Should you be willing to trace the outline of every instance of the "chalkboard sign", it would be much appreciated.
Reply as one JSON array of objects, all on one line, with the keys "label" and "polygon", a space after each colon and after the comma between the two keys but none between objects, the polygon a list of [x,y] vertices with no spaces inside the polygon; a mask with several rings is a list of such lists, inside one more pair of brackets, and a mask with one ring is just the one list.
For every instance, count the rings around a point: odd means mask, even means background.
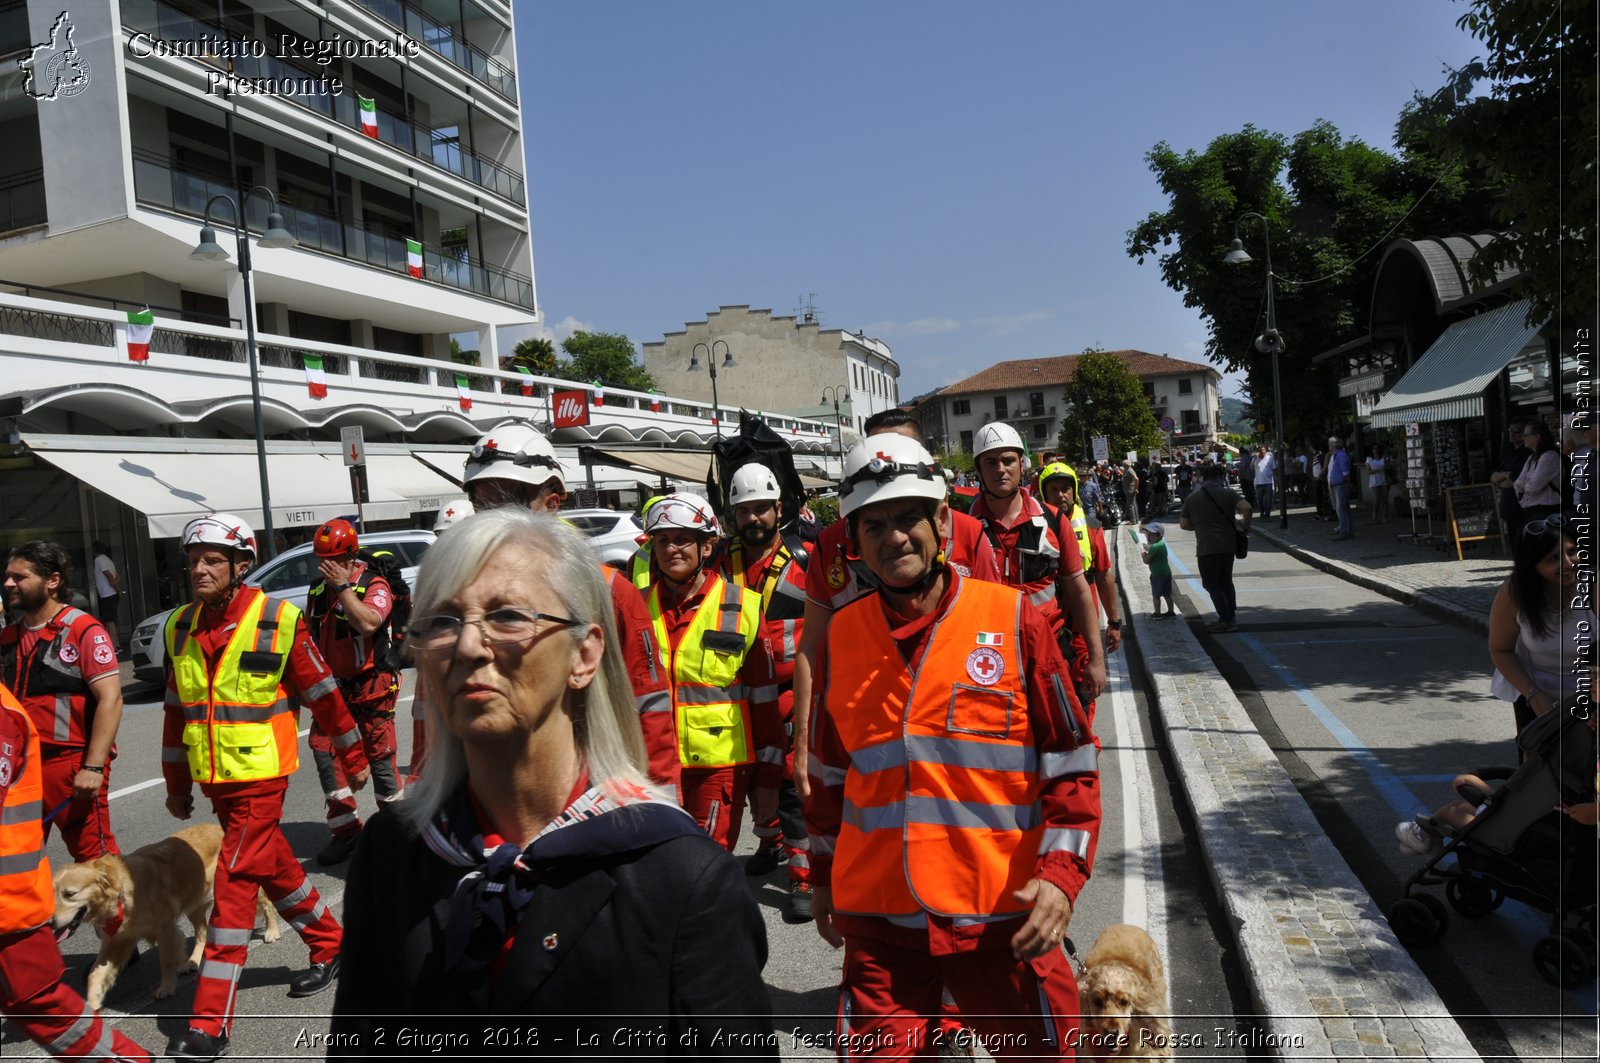
[{"label": "chalkboard sign", "polygon": [[1463,559],[1462,542],[1493,539],[1501,540],[1501,548],[1504,549],[1504,541],[1495,503],[1496,488],[1489,484],[1477,484],[1448,488],[1446,492],[1447,516],[1458,553],[1458,560]]}]

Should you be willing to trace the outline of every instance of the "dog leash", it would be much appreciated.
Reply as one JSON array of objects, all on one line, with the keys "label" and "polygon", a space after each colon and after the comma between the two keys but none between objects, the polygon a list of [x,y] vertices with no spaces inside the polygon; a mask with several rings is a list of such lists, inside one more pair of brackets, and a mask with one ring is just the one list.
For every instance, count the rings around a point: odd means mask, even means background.
[{"label": "dog leash", "polygon": [[49,823],[66,808],[73,798],[69,795],[66,799],[64,799],[47,814],[42,817],[41,823]]},{"label": "dog leash", "polygon": [[1074,942],[1069,936],[1063,939],[1062,947],[1072,962],[1074,966],[1076,976],[1081,978],[1087,973],[1086,965],[1078,954]]}]

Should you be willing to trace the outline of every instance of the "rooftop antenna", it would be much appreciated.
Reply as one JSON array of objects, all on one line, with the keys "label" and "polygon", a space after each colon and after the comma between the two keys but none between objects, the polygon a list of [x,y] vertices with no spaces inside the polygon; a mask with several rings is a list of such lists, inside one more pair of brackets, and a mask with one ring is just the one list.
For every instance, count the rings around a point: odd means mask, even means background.
[{"label": "rooftop antenna", "polygon": [[804,303],[795,308],[795,313],[801,324],[820,324],[820,312],[814,303],[815,298],[818,293],[812,291],[806,298]]}]

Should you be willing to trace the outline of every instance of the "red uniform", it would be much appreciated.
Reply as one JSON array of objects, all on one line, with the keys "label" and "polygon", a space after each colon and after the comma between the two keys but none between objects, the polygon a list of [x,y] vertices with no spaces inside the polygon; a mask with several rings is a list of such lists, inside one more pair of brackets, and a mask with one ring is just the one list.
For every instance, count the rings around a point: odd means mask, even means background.
[{"label": "red uniform", "polygon": [[980,494],[974,502],[971,513],[982,525],[985,535],[993,544],[1000,561],[1001,581],[1022,591],[1029,602],[1043,614],[1059,638],[1067,628],[1068,619],[1058,600],[1058,585],[1060,580],[1083,571],[1082,559],[1070,523],[1070,516],[1055,510],[1058,520],[1051,522],[1041,502],[1024,492],[1022,510],[1012,525],[1006,526],[989,512],[986,495]]},{"label": "red uniform", "polygon": [[110,1030],[76,991],[63,983],[65,968],[49,924],[55,906],[50,863],[44,855],[44,833],[41,825],[42,759],[38,739],[28,715],[8,690],[0,686],[0,1013],[58,1060],[151,1061],[153,1055],[119,1031]]},{"label": "red uniform", "polygon": [[649,777],[681,798],[681,765],[678,754],[670,690],[665,667],[643,599],[636,588],[613,568],[602,564],[601,569],[611,596],[615,626],[633,691],[648,759]]},{"label": "red uniform", "polygon": [[[1011,941],[1029,914],[1011,892],[1033,877],[1050,882],[1074,902],[1090,873],[1100,822],[1096,742],[1073,694],[1049,622],[1015,592],[953,577],[935,610],[925,617],[900,616],[877,595],[854,603],[835,617],[819,657],[810,751],[811,796],[805,809],[813,844],[813,882],[832,891],[835,927],[846,940],[838,1042],[856,1055],[932,1058],[942,991],[948,989],[971,1027],[995,1054],[1074,1059],[1078,1008],[1076,983],[1065,955],[1058,948],[1024,964],[1012,958]],[[879,667],[885,655],[901,667]]]},{"label": "red uniform", "polygon": [[[807,598],[824,608],[834,612],[874,588],[875,581],[866,567],[855,554],[853,545],[848,541],[848,522],[841,519],[823,528],[813,549],[806,577]],[[993,547],[983,534],[981,524],[968,514],[952,510],[952,533],[945,545],[948,564],[961,575],[991,582],[1001,582],[1001,572]]]},{"label": "red uniform", "polygon": [[[379,637],[358,635],[349,621],[343,605],[323,581],[312,588],[308,596],[308,624],[358,728],[378,801],[385,804],[402,799],[404,790],[396,765],[395,713],[400,684],[399,672],[378,665]],[[327,805],[327,823],[334,836],[348,837],[360,832],[362,825],[354,792],[333,748],[330,738],[314,719],[308,737]],[[393,607],[393,592],[389,582],[358,561],[352,587],[363,605],[379,614],[380,626],[387,622]]]},{"label": "red uniform", "polygon": [[63,606],[39,631],[30,631],[21,623],[0,630],[0,681],[13,690],[31,719],[41,741],[46,839],[53,825],[59,827],[70,854],[79,862],[120,851],[110,825],[108,801],[114,746],[106,758],[102,783],[93,801],[72,801],[73,781],[83,765],[93,725],[96,697],[94,685],[118,675],[116,653],[105,628],[98,620],[70,606]]},{"label": "red uniform", "polygon": [[[330,736],[347,774],[358,775],[366,765],[360,737],[332,675],[300,618],[286,638],[276,620],[293,607],[283,607],[270,620],[274,634],[267,634],[267,608],[279,604],[267,598],[261,613],[264,624],[255,625],[259,658],[262,642],[281,649],[270,656],[281,659],[280,697],[269,722],[273,730],[261,738],[276,743],[277,775],[240,782],[201,781],[202,792],[210,799],[224,834],[214,885],[214,904],[189,1027],[212,1036],[227,1035],[233,1015],[237,984],[247,957],[258,891],[262,891],[307,943],[312,963],[329,963],[338,955],[343,929],[312,887],[282,832],[283,796],[298,761],[291,696],[297,698]],[[211,689],[223,686],[219,665],[251,638],[246,623],[261,590],[240,588],[222,611],[186,606],[169,622],[167,681],[162,762],[169,798],[188,798],[195,781],[191,773],[204,763],[186,746],[185,737],[208,745],[216,774],[231,772],[229,757],[240,754],[216,741],[227,725]],[[205,662],[205,690],[180,690],[177,654],[171,651],[177,632],[197,647]]]}]

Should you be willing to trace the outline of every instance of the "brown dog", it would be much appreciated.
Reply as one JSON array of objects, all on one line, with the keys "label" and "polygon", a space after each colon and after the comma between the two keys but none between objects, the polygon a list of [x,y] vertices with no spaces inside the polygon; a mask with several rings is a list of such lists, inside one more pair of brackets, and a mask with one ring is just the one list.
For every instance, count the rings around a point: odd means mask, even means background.
[{"label": "brown dog", "polygon": [[1146,931],[1133,925],[1119,924],[1107,927],[1084,960],[1087,970],[1079,987],[1086,1028],[1095,1045],[1110,1049],[1113,1056],[1164,1060],[1172,1056],[1173,1035],[1168,1019],[1167,988],[1162,959],[1155,943]]},{"label": "brown dog", "polygon": [[[140,940],[155,944],[159,950],[161,979],[154,997],[165,998],[175,994],[177,975],[197,970],[204,950],[216,866],[222,840],[222,829],[213,823],[185,827],[166,839],[121,856],[106,855],[89,862],[69,865],[55,875],[55,910],[51,923],[60,942],[86,922],[101,932],[100,950],[89,972],[86,1000],[97,1011]],[[275,941],[281,932],[275,911],[262,895],[256,905],[266,918],[266,941]],[[195,941],[186,963],[179,967],[185,939],[177,919],[186,914],[195,931]]]}]

